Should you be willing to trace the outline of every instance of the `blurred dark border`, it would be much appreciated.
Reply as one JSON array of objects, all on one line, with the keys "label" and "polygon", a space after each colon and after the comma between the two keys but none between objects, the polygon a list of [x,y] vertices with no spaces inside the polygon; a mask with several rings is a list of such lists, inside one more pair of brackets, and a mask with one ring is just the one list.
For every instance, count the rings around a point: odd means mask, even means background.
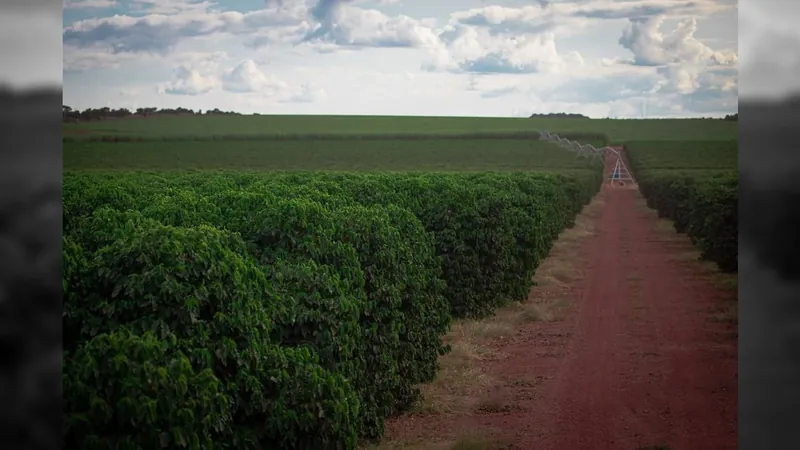
[{"label": "blurred dark border", "polygon": [[797,448],[800,436],[800,297],[800,207],[800,98],[788,98],[782,101],[739,101],[739,150],[740,197],[739,240],[739,449],[760,450]]},{"label": "blurred dark border", "polygon": [[0,406],[0,447],[7,449],[53,449],[61,447],[62,291],[61,277],[62,189],[62,165],[60,107],[62,92],[60,88],[23,91],[0,87]]}]

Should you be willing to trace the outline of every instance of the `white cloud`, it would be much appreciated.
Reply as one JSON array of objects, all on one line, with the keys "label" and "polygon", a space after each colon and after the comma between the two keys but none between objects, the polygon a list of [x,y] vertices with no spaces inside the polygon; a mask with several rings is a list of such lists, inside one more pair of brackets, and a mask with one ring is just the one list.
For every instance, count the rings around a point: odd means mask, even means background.
[{"label": "white cloud", "polygon": [[126,61],[141,60],[141,56],[131,53],[113,53],[106,47],[99,46],[92,48],[79,49],[66,45],[63,49],[63,70],[65,73],[76,72],[82,72],[100,69],[113,69],[117,68]]},{"label": "white cloud", "polygon": [[[188,12],[204,12],[217,4],[217,2],[192,0],[130,0],[131,10],[135,13],[158,14],[163,14],[167,15]],[[88,0],[91,1],[104,1],[102,0]]]},{"label": "white cloud", "polygon": [[342,46],[361,47],[423,47],[435,45],[438,39],[434,32],[421,21],[402,15],[391,17],[379,11],[354,7],[339,2],[325,1],[326,8],[308,8],[304,3],[284,1],[268,3],[267,9],[245,12],[210,10],[211,2],[188,3],[181,1],[163,3],[159,0],[136,0],[151,6],[146,10],[149,14],[139,17],[120,15],[79,21],[65,28],[63,38],[65,43],[77,47],[85,47],[103,43],[117,52],[148,52],[165,53],[171,51],[182,40],[218,34],[231,34],[247,36],[249,46],[256,47],[278,43],[296,44],[302,41],[321,41]]},{"label": "white cloud", "polygon": [[642,65],[661,65],[675,63],[693,63],[704,62],[718,64],[733,65],[737,63],[737,54],[732,51],[715,51],[696,39],[694,35],[697,29],[697,23],[695,17],[680,22],[671,33],[665,35],[659,30],[666,17],[658,16],[653,18],[641,19],[631,19],[619,40],[619,44],[633,53],[633,64]]},{"label": "white cloud", "polygon": [[184,95],[195,96],[205,94],[218,87],[218,82],[217,78],[211,75],[206,75],[196,68],[186,65],[181,65],[175,69],[173,80],[159,87],[159,92],[174,95]]},{"label": "white cloud", "polygon": [[278,90],[288,88],[287,84],[279,80],[273,76],[269,76],[264,73],[253,60],[248,60],[243,61],[231,70],[224,74],[222,78],[223,84],[223,89],[231,92],[244,93],[271,93]]},{"label": "white cloud", "polygon": [[716,0],[595,0],[591,1],[566,2],[550,5],[562,14],[577,17],[591,19],[624,19],[666,16],[673,18],[679,18],[702,17],[726,10],[733,9],[737,6],[733,3],[728,3]]},{"label": "white cloud", "polygon": [[305,7],[292,8],[273,8],[244,13],[233,11],[218,12],[205,10],[201,8],[185,10],[180,14],[150,14],[140,17],[121,15],[81,20],[65,28],[63,34],[64,44],[76,47],[89,47],[101,44],[109,47],[115,52],[137,52],[165,54],[174,49],[182,40],[219,34],[250,35],[257,31],[270,27],[295,27],[302,22]]},{"label": "white cloud", "polygon": [[312,30],[307,34],[307,40],[320,40],[344,46],[367,47],[429,47],[434,45],[439,41],[434,31],[420,21],[404,15],[391,17],[377,10],[371,9],[364,9],[343,4],[339,2],[326,2],[332,4],[325,9],[318,9],[311,14],[318,21]]},{"label": "white cloud", "polygon": [[528,5],[516,8],[494,5],[457,12],[451,14],[451,24],[455,23],[487,28],[494,34],[505,33],[516,34],[550,32],[561,34],[569,34],[576,28],[584,26],[591,20],[621,20],[635,18],[639,19],[662,16],[677,17],[692,17],[708,15],[731,8],[730,4],[725,4],[712,0],[591,0],[589,1],[567,1],[555,3],[542,2],[538,5]]},{"label": "white cloud", "polygon": [[308,84],[303,84],[296,88],[290,89],[289,95],[279,101],[287,102],[308,103],[312,103],[327,98],[327,93],[320,87]]},{"label": "white cloud", "polygon": [[169,59],[181,65],[189,66],[206,73],[215,73],[220,69],[221,65],[230,59],[229,55],[224,51],[206,52],[199,52],[187,51],[176,55]]},{"label": "white cloud", "polygon": [[569,29],[569,17],[560,14],[549,7],[532,6],[524,6],[519,8],[505,7],[497,5],[493,5],[485,7],[452,13],[450,23],[452,25],[466,25],[488,29],[493,34],[509,34],[516,35],[520,34],[559,31],[565,31]]},{"label": "white cloud", "polygon": [[444,70],[456,72],[481,73],[544,73],[558,72],[583,66],[585,62],[578,52],[571,52],[565,55],[559,55],[556,46],[554,33],[549,32],[530,36],[509,37],[493,35],[486,29],[466,26],[446,27],[443,33],[443,44],[433,49],[433,58],[422,66],[427,70]]},{"label": "white cloud", "polygon": [[115,0],[63,0],[63,9],[100,9],[111,8],[117,5],[118,2]]},{"label": "white cloud", "polygon": [[224,72],[221,77],[222,83],[222,88],[226,91],[239,94],[257,94],[267,99],[278,102],[293,102],[310,103],[325,98],[326,94],[323,89],[310,83],[290,84],[271,74],[265,73],[254,60],[248,59],[241,62],[233,68]]},{"label": "white cloud", "polygon": [[[138,0],[124,4],[125,14],[76,21],[64,28],[64,69],[82,90],[64,94],[77,108],[83,102],[122,101],[119,91],[135,88],[140,106],[209,108],[294,113],[357,113],[519,115],[523,112],[577,112],[594,116],[638,116],[645,101],[650,115],[688,115],[735,111],[738,91],[737,51],[717,47],[721,41],[713,41],[715,28],[735,26],[714,13],[737,7],[735,3],[709,0],[581,0],[550,2],[488,1],[484,7],[459,10],[449,3],[387,2],[376,0],[265,0],[263,8],[250,11],[234,10],[212,1],[164,0]],[[118,69],[109,88],[89,89],[96,68]],[[782,65],[792,67],[790,48],[787,43]],[[674,30],[661,30],[665,22]]]}]

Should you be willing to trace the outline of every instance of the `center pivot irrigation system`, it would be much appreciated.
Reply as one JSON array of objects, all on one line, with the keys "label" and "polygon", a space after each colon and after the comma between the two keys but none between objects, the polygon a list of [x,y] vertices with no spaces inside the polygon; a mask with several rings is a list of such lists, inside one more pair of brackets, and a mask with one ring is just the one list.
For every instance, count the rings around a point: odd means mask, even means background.
[{"label": "center pivot irrigation system", "polygon": [[539,140],[551,142],[555,143],[558,147],[576,153],[576,159],[581,158],[586,158],[594,162],[604,162],[607,155],[614,155],[615,159],[615,164],[612,170],[607,175],[610,184],[616,182],[623,185],[627,182],[634,184],[635,182],[626,165],[619,151],[607,146],[601,148],[597,148],[590,144],[582,144],[542,130],[540,134]]}]

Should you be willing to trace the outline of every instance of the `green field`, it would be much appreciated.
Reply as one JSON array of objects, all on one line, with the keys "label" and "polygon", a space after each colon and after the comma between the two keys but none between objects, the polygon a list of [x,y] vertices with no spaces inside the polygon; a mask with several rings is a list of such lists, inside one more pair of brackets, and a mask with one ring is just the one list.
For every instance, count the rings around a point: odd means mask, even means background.
[{"label": "green field", "polygon": [[680,170],[697,169],[736,169],[738,161],[738,140],[710,141],[636,141],[628,143],[626,147],[629,153],[635,160],[635,170],[639,171],[676,169]]},{"label": "green field", "polygon": [[274,170],[314,170],[395,171],[417,170],[430,171],[508,171],[574,169],[587,167],[586,161],[549,143],[534,140],[486,139],[455,140],[437,139],[433,140],[301,140],[275,141],[248,140],[238,141],[168,141],[107,143],[103,142],[76,142],[64,145],[63,162],[65,170],[183,170],[187,169]]},{"label": "green field", "polygon": [[541,129],[553,132],[583,132],[606,133],[615,144],[630,140],[719,140],[736,139],[738,134],[738,123],[729,121],[698,119],[646,119],[642,120],[602,119],[526,118],[499,118],[396,116],[247,116],[168,116],[144,119],[123,119],[67,124],[63,125],[64,135],[76,139],[83,139],[102,135],[136,137],[155,139],[167,137],[195,139],[199,137],[250,136],[268,138],[281,135],[345,134],[354,135],[395,134],[424,135],[477,133],[481,132],[503,134],[524,132],[533,133]]}]

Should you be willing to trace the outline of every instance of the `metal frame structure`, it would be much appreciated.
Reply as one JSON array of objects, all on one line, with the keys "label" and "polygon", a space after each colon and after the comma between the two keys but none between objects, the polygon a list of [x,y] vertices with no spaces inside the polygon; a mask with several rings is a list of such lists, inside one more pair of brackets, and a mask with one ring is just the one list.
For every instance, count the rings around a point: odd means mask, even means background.
[{"label": "metal frame structure", "polygon": [[561,137],[556,134],[552,134],[544,130],[539,130],[539,140],[551,142],[557,145],[558,147],[576,154],[576,159],[581,158],[585,158],[593,162],[599,162],[604,163],[607,156],[614,155],[616,159],[614,167],[610,173],[606,174],[609,183],[620,182],[630,182],[635,184],[635,181],[627,167],[620,153],[611,147],[606,146],[601,148],[596,148],[590,144],[584,144]]},{"label": "metal frame structure", "polygon": [[617,151],[612,148],[608,149],[615,154],[616,158],[615,164],[610,174],[608,174],[609,184],[615,182],[629,182],[635,184],[635,181],[627,167],[621,154]]},{"label": "metal frame structure", "polygon": [[596,148],[590,144],[584,144],[561,137],[556,134],[551,134],[544,130],[539,130],[540,135],[539,140],[555,143],[558,147],[576,154],[576,159],[581,158],[585,158],[590,160],[593,162],[602,162],[606,153],[606,149],[610,147],[604,147],[600,149]]}]

